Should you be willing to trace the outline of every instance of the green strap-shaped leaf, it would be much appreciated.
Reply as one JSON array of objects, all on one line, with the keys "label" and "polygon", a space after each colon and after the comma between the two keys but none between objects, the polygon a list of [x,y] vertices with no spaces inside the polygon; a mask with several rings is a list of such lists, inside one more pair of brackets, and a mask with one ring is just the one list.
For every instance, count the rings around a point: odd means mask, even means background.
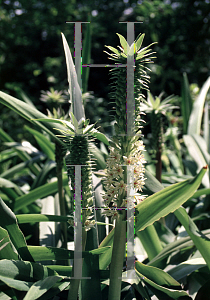
[{"label": "green strap-shaped leaf", "polygon": [[[33,190],[29,192],[29,193],[17,198],[14,205],[14,209],[15,211],[19,210],[28,205],[32,203],[37,200],[53,194],[54,193],[58,191],[57,181],[54,182],[45,184],[44,185]],[[63,179],[63,186],[66,186],[68,183],[68,178],[66,177],[64,178]]]},{"label": "green strap-shaped leaf", "polygon": [[[16,152],[19,157],[24,161],[30,161],[31,158],[27,152],[18,150],[17,147],[12,147],[13,152]],[[14,142],[14,141],[1,127],[0,129],[0,139],[5,142]],[[33,164],[29,164],[29,169],[31,169],[33,173],[37,176],[38,175],[40,171],[40,167],[35,163]],[[1,102],[1,98],[0,100]]]},{"label": "green strap-shaped leaf", "polygon": [[136,48],[135,47],[135,52],[136,52],[141,48],[144,38],[145,34],[139,34],[139,35],[136,40],[135,46]]},{"label": "green strap-shaped leaf", "polygon": [[62,37],[65,54],[66,59],[67,71],[69,86],[69,91],[71,103],[71,110],[76,118],[78,122],[83,118],[85,119],[85,113],[83,104],[82,100],[82,96],[81,89],[78,83],[77,76],[75,68],[69,47],[65,37],[63,33],[61,33]]},{"label": "green strap-shaped leaf", "polygon": [[170,186],[158,192],[147,198],[141,203],[137,205],[135,209],[138,213],[136,217],[136,230],[142,230],[146,227],[152,224],[156,221],[174,211],[178,208],[191,197],[198,188],[207,169],[205,166],[199,173],[196,177],[184,181]]},{"label": "green strap-shaped leaf", "polygon": [[33,261],[33,259],[31,255],[28,250],[25,238],[18,225],[17,222],[15,215],[9,207],[5,204],[1,198],[0,199],[0,225],[8,231],[10,238],[14,246],[23,260]]},{"label": "green strap-shaped leaf", "polygon": [[44,296],[39,297],[39,300],[54,299],[57,294],[64,290],[69,286],[69,282],[67,281],[63,281],[63,280],[53,285],[51,289],[46,292],[46,293],[42,295]]},{"label": "green strap-shaped leaf", "polygon": [[68,222],[69,218],[70,217],[64,216],[51,215],[37,214],[23,214],[19,215],[16,215],[17,220],[19,224],[27,223],[40,222]]},{"label": "green strap-shaped leaf", "polygon": [[198,270],[198,269],[206,266],[205,260],[202,258],[193,258],[195,259],[190,259],[181,263],[168,271],[168,275],[169,274],[174,278],[176,278],[176,280],[180,280],[184,277],[190,274],[196,270]]},{"label": "green strap-shaped leaf", "polygon": [[129,48],[130,48],[125,38],[121,35],[117,33],[117,35],[118,35],[120,39],[120,43],[123,49],[125,54],[127,54]]},{"label": "green strap-shaped leaf", "polygon": [[[194,247],[194,243],[193,242],[189,236],[186,237],[182,238],[181,238],[165,246],[163,250],[151,261],[147,264],[149,265],[157,267],[160,267],[163,260],[168,257],[173,253],[177,251],[180,251],[185,248]],[[202,231],[203,234],[209,238],[210,238],[210,229]]]},{"label": "green strap-shaped leaf", "polygon": [[5,259],[9,259],[18,260],[18,255],[13,251],[11,243],[8,232],[4,228],[0,227],[0,260]]},{"label": "green strap-shaped leaf", "polygon": [[5,259],[0,261],[0,275],[3,277],[7,277],[19,280],[34,282],[38,280],[41,280],[50,276],[58,275],[55,271],[44,266],[38,263],[28,262],[30,261],[13,260],[9,260]]},{"label": "green strap-shaped leaf", "polygon": [[135,267],[138,272],[142,274],[155,283],[159,285],[163,285],[166,287],[173,289],[181,289],[181,286],[179,282],[178,282],[172,277],[167,273],[162,270],[155,267],[145,265],[142,263],[138,261],[135,263]]},{"label": "green strap-shaped leaf", "polygon": [[38,281],[31,286],[26,295],[24,298],[24,300],[33,300],[38,299],[55,285],[55,283],[56,283],[62,280],[62,277],[60,276],[52,276],[48,277],[43,280]]},{"label": "green strap-shaped leaf", "polygon": [[[74,251],[61,248],[52,247],[34,246],[28,246],[28,249],[30,253],[33,257],[35,261],[55,260],[61,260],[74,259]],[[102,254],[108,252],[110,247],[109,246],[105,246],[107,247],[104,247],[96,249],[90,251],[86,251],[82,252],[82,258],[94,255],[104,255]]]},{"label": "green strap-shaped leaf", "polygon": [[175,215],[183,226],[184,226],[188,234],[191,238],[197,248],[200,252],[207,264],[210,270],[210,239],[206,236],[200,231],[192,220],[188,215],[186,211],[183,207],[181,207],[173,213],[175,214]]},{"label": "green strap-shaped leaf", "polygon": [[44,125],[38,121],[35,120],[38,119],[50,119],[42,113],[40,112],[32,106],[7,94],[0,91],[0,102],[14,111],[27,120],[36,125],[41,129],[48,133],[51,137],[55,139],[63,146],[63,142],[56,136],[57,132],[55,134],[55,128],[60,129],[58,130],[66,129],[62,126],[58,124],[50,124]]},{"label": "green strap-shaped leaf", "polygon": [[44,154],[45,153],[49,159],[54,161],[55,159],[55,145],[47,138],[41,133],[36,130],[33,129],[27,126],[24,126],[35,138],[40,147]]},{"label": "green strap-shaped leaf", "polygon": [[110,246],[110,249],[103,254],[99,257],[99,264],[100,270],[106,269],[109,264],[110,264],[111,260],[112,249],[113,247],[114,231],[114,227],[101,243],[99,247],[99,250],[101,247]]},{"label": "green strap-shaped leaf", "polygon": [[4,283],[11,288],[21,291],[28,291],[29,289],[33,284],[33,282],[26,282],[28,281],[14,279],[7,276],[1,276],[0,274],[0,280]]},{"label": "green strap-shaped leaf", "polygon": [[188,130],[188,135],[191,135],[196,134],[200,135],[202,119],[203,114],[203,110],[206,98],[207,93],[210,87],[210,77],[209,77],[204,84],[196,100],[193,105],[192,111],[189,119]]},{"label": "green strap-shaped leaf", "polygon": [[[155,294],[158,296],[160,295],[163,297],[161,298],[158,297],[158,299],[168,299],[166,300],[173,299],[178,299],[183,296],[189,296],[187,293],[187,292],[180,290],[175,290],[171,288],[167,288],[155,283],[155,282],[149,279],[145,276],[140,273],[141,272],[136,271],[139,276],[149,287],[153,292]],[[165,293],[165,297],[164,295]],[[191,299],[190,297],[189,299]]]},{"label": "green strap-shaped leaf", "polygon": [[[200,136],[196,135],[184,135],[183,138],[186,146],[190,155],[195,162],[196,162],[198,169],[200,169],[206,164],[208,165],[210,162],[209,155],[206,148],[205,141]],[[207,188],[209,188],[209,177],[208,173],[206,173],[202,181],[203,185]],[[202,142],[204,142],[204,146],[203,144]]]}]

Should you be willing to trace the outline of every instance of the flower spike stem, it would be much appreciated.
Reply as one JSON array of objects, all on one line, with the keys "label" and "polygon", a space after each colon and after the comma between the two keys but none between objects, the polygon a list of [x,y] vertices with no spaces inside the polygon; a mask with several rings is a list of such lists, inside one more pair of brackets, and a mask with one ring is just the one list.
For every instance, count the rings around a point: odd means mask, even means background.
[{"label": "flower spike stem", "polygon": [[123,214],[118,214],[116,221],[114,237],[114,242],[113,247],[111,264],[110,269],[110,275],[109,296],[108,300],[120,300],[119,296],[121,293],[121,282],[123,263],[125,254],[126,232],[126,222],[124,218]]},{"label": "flower spike stem", "polygon": [[[111,95],[115,102],[115,110],[116,110],[114,127],[115,133],[112,146],[110,148],[110,155],[107,159],[106,178],[104,187],[106,191],[105,195],[103,196],[106,206],[104,214],[116,219],[112,256],[110,268],[109,300],[120,300],[123,264],[125,255],[126,237],[126,211],[132,209],[141,201],[146,198],[137,192],[142,192],[142,188],[144,184],[145,161],[143,153],[144,149],[143,141],[141,139],[141,119],[140,102],[144,96],[141,91],[148,88],[149,77],[147,74],[145,64],[151,62],[151,50],[149,46],[140,50],[144,35],[139,35],[136,41],[130,47],[124,37],[118,34],[121,44],[120,51],[110,46],[105,46],[113,53],[109,53],[109,58],[117,63],[126,64],[132,57],[131,66],[135,63],[135,69],[132,67],[127,68],[127,72],[124,68],[115,68],[110,71],[114,82]],[[134,85],[134,90],[126,88],[131,86]],[[132,104],[132,98],[136,101]]]}]

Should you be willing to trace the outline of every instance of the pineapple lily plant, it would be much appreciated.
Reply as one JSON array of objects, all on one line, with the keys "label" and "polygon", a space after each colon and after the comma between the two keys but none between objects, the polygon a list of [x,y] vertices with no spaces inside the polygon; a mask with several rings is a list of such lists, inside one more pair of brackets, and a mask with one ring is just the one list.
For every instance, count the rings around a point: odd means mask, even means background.
[{"label": "pineapple lily plant", "polygon": [[[116,67],[110,71],[112,82],[111,97],[115,104],[114,137],[108,138],[86,120],[81,90],[77,81],[75,69],[68,44],[62,34],[66,59],[71,107],[67,120],[54,110],[48,117],[41,113],[28,102],[25,103],[0,91],[0,102],[7,106],[29,121],[39,129],[31,131],[36,138],[45,156],[35,161],[19,147],[2,154],[1,161],[5,165],[15,152],[22,161],[21,166],[15,166],[16,170],[25,167],[31,178],[35,178],[35,183],[26,191],[18,187],[13,179],[14,169],[3,171],[0,180],[0,269],[0,298],[5,299],[55,299],[56,294],[59,299],[88,300],[153,299],[154,294],[158,299],[191,299],[184,281],[190,280],[190,275],[198,278],[203,288],[197,293],[198,297],[208,292],[208,283],[203,281],[210,268],[210,229],[201,231],[182,205],[187,205],[188,200],[197,218],[201,218],[192,199],[210,193],[208,186],[197,190],[205,176],[210,154],[203,152],[203,165],[195,176],[184,176],[176,182],[165,187],[146,169],[145,148],[142,138],[143,128],[142,113],[153,111],[155,128],[157,117],[169,107],[169,98],[162,102],[150,96],[147,103],[142,92],[149,89],[148,64],[152,63],[153,55],[151,45],[142,48],[144,34],[140,34],[131,46],[119,33],[120,42],[118,49],[107,46],[109,58],[119,65],[126,65],[132,56],[132,68]],[[19,226],[24,223],[48,222],[60,222],[66,225],[62,228],[65,238],[61,248],[54,246],[32,246],[28,244]],[[52,195],[55,200],[58,192],[60,201],[60,215],[40,214],[37,204],[39,200]],[[82,278],[74,278],[76,264],[76,250],[69,249],[76,240],[70,235],[78,232],[78,222],[81,230],[80,246]],[[178,226],[171,229],[157,220],[172,215],[189,236],[177,239],[174,233]],[[46,170],[52,160],[56,160],[57,168],[56,181],[41,181],[40,171],[49,176]],[[130,83],[130,78],[134,79],[133,110],[128,105],[130,95],[127,88]],[[90,147],[96,139],[110,148],[106,156],[98,147]],[[1,129],[0,138],[10,146],[14,145],[14,141]],[[99,161],[103,176],[102,185],[99,177],[96,185],[93,180],[99,173],[94,169]],[[113,229],[100,235],[98,228],[107,225],[112,225]],[[176,254],[181,249],[185,255],[184,262],[177,258]],[[81,189],[80,198],[78,203],[76,188],[78,184]],[[108,216],[113,224],[107,224],[102,216]],[[73,209],[80,203],[78,217]],[[79,178],[75,170],[79,165],[81,172]],[[61,97],[61,93],[51,90],[54,95]],[[185,139],[197,138],[189,133]],[[97,214],[100,210],[102,218],[98,219]],[[44,264],[51,260],[57,264]],[[129,269],[129,258],[133,268]],[[172,264],[177,259],[177,267]],[[144,259],[140,259],[141,254],[145,255]]]}]

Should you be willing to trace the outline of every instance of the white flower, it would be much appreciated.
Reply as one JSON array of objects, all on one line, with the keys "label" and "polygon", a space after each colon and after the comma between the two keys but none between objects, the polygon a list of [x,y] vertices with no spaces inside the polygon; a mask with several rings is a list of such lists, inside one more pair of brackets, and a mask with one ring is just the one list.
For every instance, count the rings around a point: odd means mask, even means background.
[{"label": "white flower", "polygon": [[[143,186],[145,183],[144,173],[145,171],[144,165],[146,162],[143,154],[144,148],[143,141],[139,140],[134,143],[131,152],[128,156],[121,156],[119,149],[110,147],[110,155],[107,161],[107,167],[106,171],[107,177],[104,183],[105,191],[105,195],[102,196],[107,206],[104,210],[103,214],[115,218],[118,212],[116,207],[127,207],[128,203],[126,198],[127,194],[127,185],[125,181],[125,175],[124,173],[125,165],[129,166],[133,166],[133,170],[134,174],[133,179],[134,179],[132,188],[134,192],[134,196],[131,198],[134,206],[145,199],[145,196],[141,196],[140,194],[135,194],[138,191],[142,191]],[[110,202],[112,205],[111,207]]]},{"label": "white flower", "polygon": [[95,226],[95,220],[88,220],[88,218],[85,222],[84,227],[85,227],[85,231],[88,231]]}]

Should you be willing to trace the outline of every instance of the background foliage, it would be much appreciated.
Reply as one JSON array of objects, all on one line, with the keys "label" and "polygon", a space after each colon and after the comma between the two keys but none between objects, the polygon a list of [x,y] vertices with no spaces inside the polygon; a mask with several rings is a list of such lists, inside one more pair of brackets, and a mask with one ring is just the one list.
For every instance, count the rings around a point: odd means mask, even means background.
[{"label": "background foliage", "polygon": [[[22,88],[41,112],[45,112],[45,107],[40,105],[39,101],[41,90],[49,90],[51,86],[56,90],[65,90],[67,86],[65,63],[60,33],[64,32],[71,49],[73,49],[74,24],[66,24],[66,21],[88,21],[88,15],[91,16],[92,42],[91,47],[91,63],[107,63],[107,58],[103,51],[105,45],[117,46],[118,39],[114,32],[118,32],[126,37],[126,24],[121,24],[117,21],[127,21],[144,22],[135,25],[136,35],[141,32],[146,34],[145,43],[158,42],[154,49],[157,53],[157,59],[152,67],[155,74],[151,80],[151,92],[157,95],[164,90],[168,95],[181,93],[181,81],[183,71],[188,74],[189,82],[197,83],[200,87],[209,75],[209,65],[210,29],[209,25],[210,15],[210,9],[209,0],[201,1],[194,1],[190,0],[182,1],[167,0],[163,1],[135,1],[131,0],[117,1],[108,0],[102,1],[68,1],[64,0],[60,1],[51,0],[39,1],[28,1],[24,0],[16,1],[6,0],[1,2],[0,9],[0,89],[17,97],[15,89]],[[93,91],[99,97],[103,97],[100,106],[111,108],[107,94],[109,90],[108,85],[108,68],[91,68],[88,90]],[[10,119],[16,124],[22,122],[4,108],[5,113],[2,117],[2,122],[5,130],[9,130],[10,125],[6,121],[9,112]],[[96,117],[87,109],[88,116],[94,121]],[[83,38],[86,28],[91,25],[82,24]],[[21,133],[16,130],[13,135],[21,137]],[[102,115],[97,105],[98,116]]]}]

